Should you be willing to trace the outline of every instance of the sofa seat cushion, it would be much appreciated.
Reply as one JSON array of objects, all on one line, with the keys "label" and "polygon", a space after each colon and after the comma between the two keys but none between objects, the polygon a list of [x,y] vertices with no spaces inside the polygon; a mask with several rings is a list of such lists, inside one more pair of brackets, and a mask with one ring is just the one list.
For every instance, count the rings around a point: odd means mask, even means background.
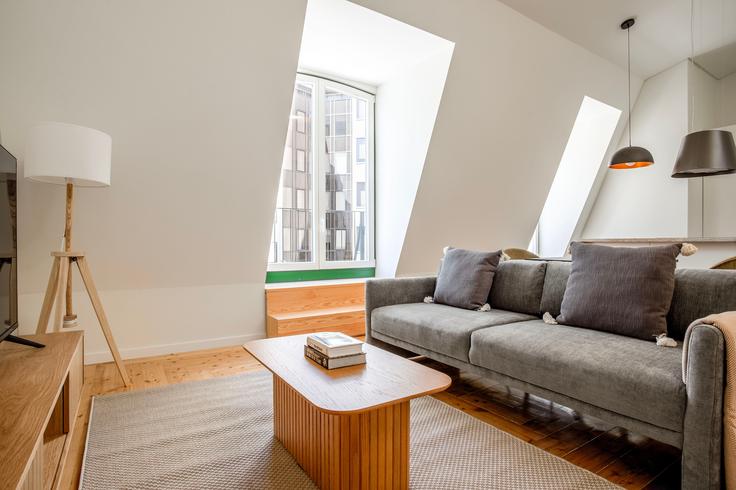
[{"label": "sofa seat cushion", "polygon": [[470,336],[473,331],[488,327],[533,319],[534,316],[501,310],[494,310],[483,312],[468,310],[437,304],[413,303],[380,307],[371,312],[371,329],[377,333],[467,362],[470,345]]},{"label": "sofa seat cushion", "polygon": [[552,325],[536,320],[476,330],[472,333],[469,360],[473,364],[629,417],[671,430],[682,431],[684,410],[686,405],[686,389],[681,377],[682,349],[662,347],[651,342],[588,329],[561,325]]}]

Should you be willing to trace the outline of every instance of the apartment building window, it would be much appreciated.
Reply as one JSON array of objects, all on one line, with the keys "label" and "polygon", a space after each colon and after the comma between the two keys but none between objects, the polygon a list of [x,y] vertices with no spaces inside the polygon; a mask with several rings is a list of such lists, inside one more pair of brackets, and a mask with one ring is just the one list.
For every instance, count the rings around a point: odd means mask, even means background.
[{"label": "apartment building window", "polygon": [[373,250],[373,136],[374,96],[358,89],[321,78],[299,74],[295,86],[269,254],[269,271],[298,271],[305,270],[371,268],[375,266]]}]

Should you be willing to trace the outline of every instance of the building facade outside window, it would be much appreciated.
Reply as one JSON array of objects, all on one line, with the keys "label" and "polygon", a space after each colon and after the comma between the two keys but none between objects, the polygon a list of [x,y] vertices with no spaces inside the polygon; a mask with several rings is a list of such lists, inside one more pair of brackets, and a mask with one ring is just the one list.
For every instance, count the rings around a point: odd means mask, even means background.
[{"label": "building facade outside window", "polygon": [[345,269],[374,267],[373,224],[373,171],[374,167],[373,140],[374,96],[366,92],[328,80],[299,74],[296,81],[283,162],[269,256],[269,271],[293,271],[319,269]]}]

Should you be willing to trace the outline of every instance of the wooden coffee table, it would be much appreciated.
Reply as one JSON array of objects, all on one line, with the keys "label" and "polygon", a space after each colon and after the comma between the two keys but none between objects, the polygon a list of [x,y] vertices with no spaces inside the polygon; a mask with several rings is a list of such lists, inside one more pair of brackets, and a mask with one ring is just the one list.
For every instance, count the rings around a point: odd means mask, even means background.
[{"label": "wooden coffee table", "polygon": [[409,399],[442,391],[450,386],[452,380],[445,374],[370,345],[363,345],[367,356],[367,364],[331,370],[326,370],[303,356],[306,334],[251,341],[243,347],[273,373],[274,434],[314,482],[322,489],[407,489],[409,482]]}]

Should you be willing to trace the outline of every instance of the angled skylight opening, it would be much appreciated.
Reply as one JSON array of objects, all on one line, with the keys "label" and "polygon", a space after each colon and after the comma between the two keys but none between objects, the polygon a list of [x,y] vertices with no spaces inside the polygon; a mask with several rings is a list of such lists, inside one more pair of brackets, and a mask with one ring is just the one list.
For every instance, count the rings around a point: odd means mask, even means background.
[{"label": "angled skylight opening", "polygon": [[306,11],[296,83],[269,252],[267,280],[296,271],[342,269],[328,275],[334,278],[360,269],[361,274],[391,276],[395,274],[428,149],[455,43],[346,0],[309,0]]},{"label": "angled skylight opening", "polygon": [[607,150],[609,147],[621,114],[620,110],[585,95],[582,102],[565,149],[530,244],[529,249],[543,257],[560,257],[564,255],[579,223]]}]

